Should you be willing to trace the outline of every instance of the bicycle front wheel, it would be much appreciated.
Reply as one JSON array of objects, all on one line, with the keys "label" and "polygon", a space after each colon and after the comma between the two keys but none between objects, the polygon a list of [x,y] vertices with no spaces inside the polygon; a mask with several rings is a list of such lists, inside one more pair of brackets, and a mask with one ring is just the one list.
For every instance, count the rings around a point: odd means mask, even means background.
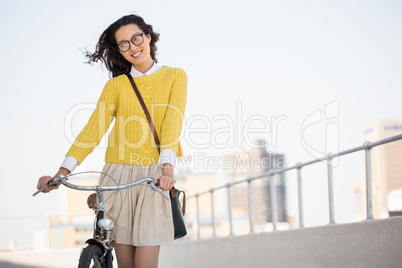
[{"label": "bicycle front wheel", "polygon": [[78,267],[79,268],[102,268],[101,255],[102,257],[102,249],[97,245],[91,244],[84,248],[80,256]]}]

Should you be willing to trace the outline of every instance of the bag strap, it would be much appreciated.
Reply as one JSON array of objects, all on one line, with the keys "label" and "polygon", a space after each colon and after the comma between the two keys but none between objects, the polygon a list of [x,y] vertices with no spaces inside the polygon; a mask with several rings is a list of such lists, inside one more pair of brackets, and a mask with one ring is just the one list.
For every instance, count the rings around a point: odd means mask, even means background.
[{"label": "bag strap", "polygon": [[178,194],[178,198],[181,192],[182,194],[183,192],[183,204],[182,208],[183,216],[185,215],[186,201],[186,196],[184,191],[180,191]]},{"label": "bag strap", "polygon": [[[157,133],[150,115],[141,95],[130,73],[125,74],[127,75],[141,105],[149,123],[152,132],[154,137],[155,143],[156,143],[159,154],[160,154],[160,142]],[[182,191],[178,191],[178,196],[179,196],[181,192],[183,193],[183,206],[182,210],[184,216],[185,213],[185,205],[186,207],[185,193],[186,192]],[[170,191],[171,196],[175,197],[175,188],[173,187]]]},{"label": "bag strap", "polygon": [[[178,188],[173,187],[170,191],[170,197],[173,198],[177,198],[177,202],[181,203],[179,201],[179,197],[180,193],[183,193],[183,201],[182,212],[183,216],[185,215],[186,201],[186,197],[185,192],[177,189]],[[177,192],[177,197],[176,194],[176,190]]]},{"label": "bag strap", "polygon": [[160,154],[160,144],[158,136],[152,120],[147,108],[139,91],[131,75],[131,74],[128,73],[126,74],[129,79],[134,90],[141,105],[149,123],[150,127],[154,137],[155,142],[157,146],[158,151]]}]

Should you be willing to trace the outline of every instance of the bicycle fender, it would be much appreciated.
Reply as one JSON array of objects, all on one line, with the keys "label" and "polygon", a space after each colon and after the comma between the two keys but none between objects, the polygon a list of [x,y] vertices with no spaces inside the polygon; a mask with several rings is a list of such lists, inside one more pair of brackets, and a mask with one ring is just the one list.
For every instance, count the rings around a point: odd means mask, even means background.
[{"label": "bicycle fender", "polygon": [[91,245],[98,245],[103,251],[104,253],[105,249],[101,243],[95,239],[89,239],[84,243]]}]

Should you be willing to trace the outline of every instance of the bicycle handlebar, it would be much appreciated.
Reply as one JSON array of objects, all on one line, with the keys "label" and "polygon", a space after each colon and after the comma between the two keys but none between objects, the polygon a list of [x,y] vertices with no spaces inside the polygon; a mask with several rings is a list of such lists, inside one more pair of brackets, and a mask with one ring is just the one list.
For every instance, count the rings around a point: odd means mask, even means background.
[{"label": "bicycle handlebar", "polygon": [[67,187],[75,190],[86,191],[94,191],[98,192],[107,191],[114,191],[118,190],[127,189],[138,185],[144,182],[148,183],[152,189],[161,194],[169,201],[169,197],[159,188],[155,185],[156,180],[152,178],[148,177],[143,178],[131,183],[127,184],[112,186],[101,185],[89,186],[83,186],[77,185],[67,182],[68,178],[62,175],[57,176],[59,177],[54,178],[46,185],[34,193],[33,197],[47,189],[48,187],[55,186],[62,184]]}]

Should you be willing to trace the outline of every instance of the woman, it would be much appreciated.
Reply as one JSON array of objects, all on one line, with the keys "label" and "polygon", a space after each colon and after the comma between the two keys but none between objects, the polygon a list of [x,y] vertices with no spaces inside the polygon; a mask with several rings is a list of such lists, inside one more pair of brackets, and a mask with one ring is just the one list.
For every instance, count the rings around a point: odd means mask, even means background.
[{"label": "woman", "polygon": [[[182,127],[187,93],[187,75],[182,69],[165,66],[158,66],[155,54],[157,48],[155,44],[159,38],[159,34],[155,33],[151,25],[146,24],[142,18],[136,15],[129,15],[121,18],[112,24],[101,34],[95,53],[87,53],[90,62],[103,61],[113,78],[106,83],[96,107],[87,124],[78,136],[68,152],[65,159],[55,177],[61,174],[66,175],[73,171],[93,150],[100,142],[111,122],[115,119],[115,124],[109,136],[103,172],[113,177],[116,182],[101,178],[101,184],[125,184],[144,177],[158,178],[160,188],[166,192],[175,185],[174,174],[175,157],[183,154],[178,138]],[[173,239],[173,226],[170,203],[160,195],[148,187],[134,187],[117,194],[113,195],[105,205],[107,217],[116,219],[121,207],[121,200],[123,205],[113,234],[114,246],[119,267],[158,267],[159,245],[172,243]],[[148,109],[160,140],[160,155],[155,144],[150,127],[138,99],[126,74],[132,75]],[[39,179],[38,189],[44,186],[52,177],[44,176]],[[48,192],[56,187],[45,190]]]}]

